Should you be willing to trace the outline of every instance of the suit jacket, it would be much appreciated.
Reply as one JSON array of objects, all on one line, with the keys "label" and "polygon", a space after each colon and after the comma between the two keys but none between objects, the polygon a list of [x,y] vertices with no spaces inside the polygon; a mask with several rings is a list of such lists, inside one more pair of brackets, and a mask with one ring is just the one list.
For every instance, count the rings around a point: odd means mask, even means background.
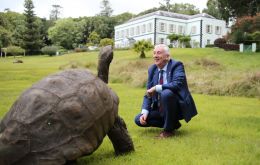
[{"label": "suit jacket", "polygon": [[[182,63],[181,62],[170,59],[168,63],[166,75],[167,75],[167,84],[163,84],[162,86],[162,90],[169,89],[177,95],[181,114],[180,113],[179,119],[185,119],[186,122],[189,122],[193,116],[195,116],[197,113],[196,107],[193,99],[189,91],[186,78],[184,67]],[[158,81],[159,75],[157,66],[154,64],[149,68],[148,72],[147,89],[149,89],[154,86],[158,85]],[[142,109],[146,109],[146,110],[150,111],[157,108],[158,96],[156,93],[154,96],[150,98],[145,95],[143,100]]]}]

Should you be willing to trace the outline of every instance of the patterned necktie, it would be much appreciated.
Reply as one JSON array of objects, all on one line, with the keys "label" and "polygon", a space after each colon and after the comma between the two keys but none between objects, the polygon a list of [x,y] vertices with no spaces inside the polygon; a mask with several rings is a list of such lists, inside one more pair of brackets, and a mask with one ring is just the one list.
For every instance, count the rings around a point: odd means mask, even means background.
[{"label": "patterned necktie", "polygon": [[163,71],[165,70],[160,70],[160,75],[159,84],[162,85],[163,83]]},{"label": "patterned necktie", "polygon": [[[160,70],[160,76],[159,81],[159,85],[163,85],[163,74],[164,70]],[[162,105],[159,103],[161,102],[160,99],[160,94],[158,94],[158,104],[159,112],[162,112]]]}]

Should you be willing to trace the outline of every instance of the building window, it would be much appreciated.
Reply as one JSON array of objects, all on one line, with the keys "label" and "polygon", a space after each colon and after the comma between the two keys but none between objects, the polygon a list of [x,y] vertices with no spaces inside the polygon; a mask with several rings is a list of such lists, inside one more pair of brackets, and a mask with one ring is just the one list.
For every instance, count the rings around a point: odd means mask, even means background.
[{"label": "building window", "polygon": [[126,37],[129,37],[129,29],[126,29]]},{"label": "building window", "polygon": [[196,34],[196,26],[192,26],[191,30],[191,34]]},{"label": "building window", "polygon": [[210,43],[210,39],[207,39],[207,45],[211,44]]},{"label": "building window", "polygon": [[221,27],[220,26],[216,26],[215,29],[215,34],[220,35],[221,33]]},{"label": "building window", "polygon": [[176,33],[176,25],[172,24],[170,24],[169,27],[169,33]]},{"label": "building window", "polygon": [[123,31],[121,29],[119,38],[123,38]]},{"label": "building window", "polygon": [[148,23],[148,27],[147,31],[150,32],[152,31],[152,23]]},{"label": "building window", "polygon": [[160,38],[159,42],[161,43],[159,44],[164,44],[164,38]]},{"label": "building window", "polygon": [[119,37],[119,31],[116,31],[116,35],[115,38],[118,39]]},{"label": "building window", "polygon": [[144,23],[142,26],[142,33],[146,33],[146,25]]},{"label": "building window", "polygon": [[149,38],[146,40],[152,43],[152,38]]},{"label": "building window", "polygon": [[126,37],[125,36],[125,30],[122,30],[122,38]]},{"label": "building window", "polygon": [[136,35],[139,35],[140,33],[140,27],[138,25],[136,28]]},{"label": "building window", "polygon": [[206,25],[206,33],[212,33],[212,25]]},{"label": "building window", "polygon": [[133,26],[130,30],[130,36],[134,36],[134,28]]},{"label": "building window", "polygon": [[184,32],[183,26],[179,25],[178,28],[178,32],[179,34],[183,34]]},{"label": "building window", "polygon": [[166,31],[166,27],[165,29],[166,25],[165,23],[160,23],[160,30],[161,32],[165,32]]}]

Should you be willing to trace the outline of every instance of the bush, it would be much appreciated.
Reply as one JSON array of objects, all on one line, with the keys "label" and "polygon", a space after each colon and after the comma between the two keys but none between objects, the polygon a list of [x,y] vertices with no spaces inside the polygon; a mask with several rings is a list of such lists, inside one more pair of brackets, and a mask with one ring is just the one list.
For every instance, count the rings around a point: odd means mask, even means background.
[{"label": "bush", "polygon": [[107,38],[103,38],[105,39],[101,39],[100,42],[99,46],[102,47],[109,45],[112,45],[113,47],[114,43],[113,39]]},{"label": "bush", "polygon": [[16,46],[11,46],[7,47],[6,49],[4,49],[7,54],[10,55],[15,55],[13,56],[18,55],[24,54],[25,50],[20,47]]},{"label": "bush", "polygon": [[215,45],[213,44],[209,44],[204,47],[209,48],[215,47]]},{"label": "bush", "polygon": [[46,46],[42,48],[41,51],[43,54],[46,54],[50,56],[56,55],[56,52],[61,48],[58,46]]},{"label": "bush", "polygon": [[88,48],[86,47],[82,47],[80,48],[78,47],[73,50],[76,52],[87,52],[88,50]]},{"label": "bush", "polygon": [[214,45],[217,47],[219,47],[223,44],[226,44],[226,39],[222,38],[219,38],[214,41]]},{"label": "bush", "polygon": [[221,47],[222,48],[227,51],[232,50],[239,51],[239,45],[237,44],[222,44]]}]

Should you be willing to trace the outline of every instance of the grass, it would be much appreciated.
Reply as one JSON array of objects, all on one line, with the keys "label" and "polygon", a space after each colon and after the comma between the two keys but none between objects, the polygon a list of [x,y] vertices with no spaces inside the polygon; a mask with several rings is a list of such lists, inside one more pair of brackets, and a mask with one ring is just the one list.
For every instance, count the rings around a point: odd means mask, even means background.
[{"label": "grass", "polygon": [[[260,100],[257,98],[233,97],[225,96],[213,96],[198,94],[193,94],[199,113],[191,122],[187,124],[182,121],[182,128],[176,132],[176,136],[170,139],[160,140],[154,138],[161,130],[157,128],[140,128],[136,126],[133,121],[134,116],[140,112],[140,108],[144,92],[144,88],[140,88],[146,79],[147,67],[152,61],[150,54],[145,60],[139,60],[136,53],[129,51],[116,51],[114,59],[111,65],[110,83],[109,86],[118,94],[120,99],[119,112],[127,124],[129,131],[134,142],[136,151],[126,156],[115,157],[112,145],[106,137],[103,142],[96,152],[89,156],[81,158],[78,162],[79,165],[90,164],[98,165],[99,164],[254,164],[258,164],[260,160]],[[216,87],[219,83],[223,83],[223,89],[228,84],[235,83],[236,79],[243,80],[252,73],[253,77],[249,84],[255,83],[259,90],[257,74],[260,69],[260,58],[259,54],[242,54],[234,52],[227,52],[217,49],[171,49],[173,57],[184,62],[190,84],[190,88],[194,91],[202,91],[202,88],[195,89],[196,85],[206,82],[205,88]],[[3,117],[20,93],[45,76],[63,69],[70,68],[86,67],[96,73],[97,59],[97,52],[91,52],[89,53],[79,53],[55,57],[41,56],[37,56],[21,58],[24,62],[23,64],[12,64],[14,58],[0,59],[0,116]],[[134,75],[138,80],[133,79]],[[213,82],[208,83],[209,79]]]},{"label": "grass", "polygon": [[114,157],[112,146],[107,137],[100,147],[95,153],[80,160],[78,164],[93,164],[97,165],[106,164],[191,164],[257,164],[260,160],[260,109],[260,104],[259,100],[250,98],[241,98],[218,96],[193,95],[198,109],[199,113],[191,122],[187,124],[182,121],[182,127],[174,138],[163,140],[159,140],[154,138],[160,131],[160,129],[154,128],[140,128],[135,125],[133,121],[134,116],[139,113],[141,101],[144,91],[143,89],[130,87],[120,84],[109,84],[116,91],[120,98],[120,114],[126,122],[130,133],[134,142],[136,151],[128,156]]}]

